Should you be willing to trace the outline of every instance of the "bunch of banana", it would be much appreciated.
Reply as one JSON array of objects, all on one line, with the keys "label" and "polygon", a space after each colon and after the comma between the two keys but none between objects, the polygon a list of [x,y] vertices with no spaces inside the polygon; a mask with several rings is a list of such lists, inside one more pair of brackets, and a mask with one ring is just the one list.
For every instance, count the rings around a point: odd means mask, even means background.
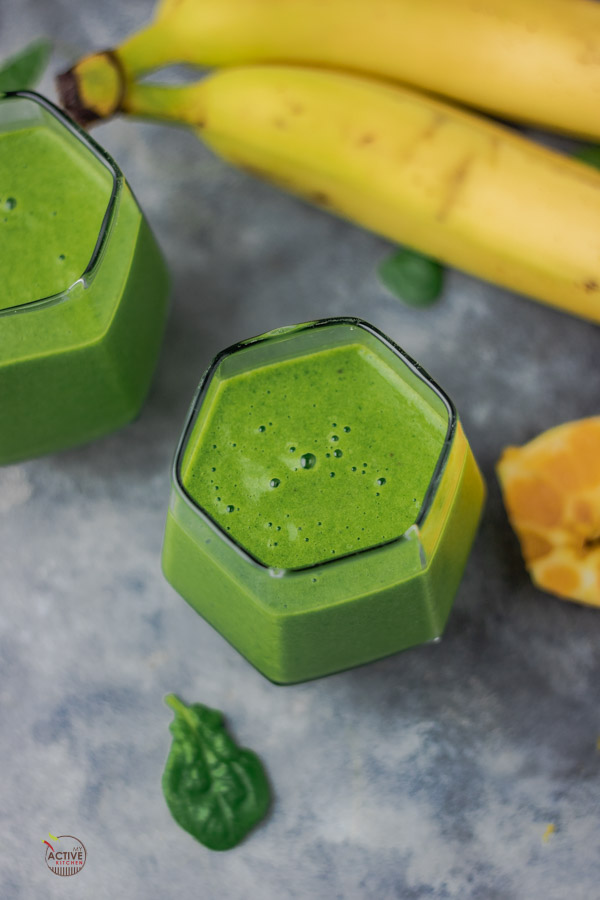
[{"label": "bunch of banana", "polygon": [[[544,148],[495,123],[404,87],[331,70],[278,65],[257,65],[218,69],[196,84],[172,87],[137,82],[137,76],[168,61],[231,62],[254,46],[254,58],[288,55],[311,62],[344,62],[360,8],[365,26],[352,46],[364,43],[373,62],[392,57],[389,32],[400,34],[429,10],[431,31],[445,26],[446,57],[457,54],[452,66],[448,61],[448,84],[468,83],[462,64],[476,83],[485,78],[467,58],[465,37],[454,47],[453,16],[467,26],[467,9],[496,10],[500,44],[505,45],[510,25],[522,21],[513,38],[540,20],[543,10],[551,11],[558,35],[558,12],[568,7],[592,18],[593,3],[582,0],[532,0],[468,3],[457,0],[450,6],[430,0],[415,4],[391,0],[315,1],[322,18],[330,8],[347,12],[338,30],[321,33],[319,18],[308,15],[314,0],[254,0],[170,0],[161,7],[156,24],[111,52],[86,58],[59,79],[64,104],[84,121],[120,112],[189,124],[214,150],[234,164],[394,240],[481,277],[600,323],[600,173]],[[367,11],[377,11],[388,25],[367,29]],[[294,33],[292,13],[301,5],[305,13]],[[223,50],[228,22],[233,30],[231,51]],[[505,90],[507,101],[521,102],[518,89]],[[393,29],[398,9],[409,19]],[[209,36],[223,32],[210,54]],[[272,15],[268,29],[263,7],[268,7]],[[524,63],[517,53],[511,62]],[[281,40],[276,53],[276,33]]]},{"label": "bunch of banana", "polygon": [[150,70],[177,62],[210,67],[264,63],[288,63],[359,72],[416,86],[506,118],[523,121],[593,139],[600,138],[598,99],[600,92],[600,3],[589,0],[406,0],[160,0],[153,22],[111,51],[83,59],[72,71],[73,79],[92,114],[95,100],[101,100],[100,116],[116,111],[127,83]]}]

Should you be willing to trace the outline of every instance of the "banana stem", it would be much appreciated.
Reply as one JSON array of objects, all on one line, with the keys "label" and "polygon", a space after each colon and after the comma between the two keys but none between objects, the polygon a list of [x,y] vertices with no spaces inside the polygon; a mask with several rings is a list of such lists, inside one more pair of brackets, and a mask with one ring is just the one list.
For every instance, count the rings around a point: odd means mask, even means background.
[{"label": "banana stem", "polygon": [[[99,120],[106,119],[121,111],[158,118],[182,118],[178,115],[170,115],[169,108],[173,103],[179,110],[179,102],[174,93],[169,98],[160,96],[160,90],[156,91],[156,99],[151,91],[141,90],[139,100],[134,80],[170,61],[170,53],[156,41],[156,28],[151,26],[115,50],[106,50],[92,54],[79,60],[71,69],[57,76],[56,83],[61,105],[84,128]],[[140,110],[131,108],[130,95],[133,95],[133,106],[140,105]],[[129,55],[130,43],[133,50]],[[156,113],[151,112],[156,105]]]},{"label": "banana stem", "polygon": [[141,31],[135,33],[120,44],[115,53],[128,80],[138,79],[147,73],[167,65],[186,61],[178,59],[168,35],[168,22],[161,21],[152,23]]},{"label": "banana stem", "polygon": [[56,77],[56,84],[62,106],[78,123],[84,127],[100,119],[108,118],[120,110],[122,101],[127,85],[127,77],[115,52],[110,49],[83,58],[72,68]]},{"label": "banana stem", "polygon": [[183,86],[170,86],[150,84],[139,84],[134,82],[129,84],[124,95],[121,108],[126,114],[164,121],[169,121],[202,128],[204,116],[201,100],[201,82]]}]

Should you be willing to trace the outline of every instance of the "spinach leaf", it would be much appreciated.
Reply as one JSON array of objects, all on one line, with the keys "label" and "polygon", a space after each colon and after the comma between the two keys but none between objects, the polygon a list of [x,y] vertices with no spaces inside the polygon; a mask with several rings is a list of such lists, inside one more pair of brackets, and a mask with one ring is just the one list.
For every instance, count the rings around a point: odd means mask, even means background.
[{"label": "spinach leaf", "polygon": [[443,288],[444,270],[441,264],[434,259],[407,248],[403,248],[397,251],[381,263],[378,270],[380,280],[388,290],[398,298],[410,305],[420,307],[428,306],[438,298]]},{"label": "spinach leaf", "polygon": [[170,725],[173,741],[165,766],[162,781],[162,787],[166,802],[175,821],[201,843],[213,850],[226,850],[238,844],[252,827],[264,817],[270,804],[270,788],[262,765],[258,757],[250,750],[238,747],[226,731],[221,713],[200,704],[186,705],[173,694],[165,696],[166,704],[175,712],[175,718]]},{"label": "spinach leaf", "polygon": [[581,148],[574,154],[574,158],[591,166],[597,169],[600,169],[600,146],[593,144],[587,145]]},{"label": "spinach leaf", "polygon": [[23,50],[6,60],[0,67],[0,92],[24,90],[34,87],[41,76],[47,64],[52,48],[51,42],[46,39],[39,39],[26,46]]}]

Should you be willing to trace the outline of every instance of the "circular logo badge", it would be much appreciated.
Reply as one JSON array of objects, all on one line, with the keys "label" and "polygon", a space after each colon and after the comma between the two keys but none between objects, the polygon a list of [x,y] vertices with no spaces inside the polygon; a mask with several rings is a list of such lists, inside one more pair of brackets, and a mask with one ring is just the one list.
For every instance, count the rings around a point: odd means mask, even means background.
[{"label": "circular logo badge", "polygon": [[46,849],[45,860],[48,867],[54,874],[61,876],[69,876],[77,874],[85,865],[87,854],[83,842],[71,835],[60,835],[50,842],[46,841]]}]

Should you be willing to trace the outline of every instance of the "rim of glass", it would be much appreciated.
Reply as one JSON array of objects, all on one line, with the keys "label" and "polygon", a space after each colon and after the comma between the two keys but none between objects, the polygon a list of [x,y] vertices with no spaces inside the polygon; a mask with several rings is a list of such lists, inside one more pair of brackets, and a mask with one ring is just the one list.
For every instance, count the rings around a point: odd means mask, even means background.
[{"label": "rim of glass", "polygon": [[[415,527],[421,528],[430,510],[448,458],[458,422],[457,411],[452,401],[442,388],[434,381],[424,368],[404,351],[391,339],[376,327],[357,317],[330,317],[296,325],[282,327],[236,343],[220,351],[213,359],[203,376],[193,398],[175,453],[172,465],[172,481],[181,497],[194,514],[198,516],[228,545],[232,548],[246,561],[274,577],[279,577],[308,572],[339,564],[346,560],[370,553],[375,550],[408,541]],[[445,406],[448,416],[448,424],[444,441],[420,509],[414,522],[400,535],[389,540],[338,556],[300,567],[280,568],[268,566],[251,553],[216,522],[207,511],[190,496],[183,483],[181,469],[184,453],[198,414],[217,368],[223,359],[252,345],[268,341],[286,333],[294,334],[337,325],[354,326],[370,334],[382,343],[406,364],[409,369],[436,394]]]},{"label": "rim of glass", "polygon": [[124,177],[114,158],[68,116],[48,99],[34,91],[22,90],[23,91],[0,92],[0,102],[9,99],[24,99],[35,103],[53,117],[77,139],[87,147],[101,164],[111,173],[112,179],[111,192],[91,257],[81,275],[65,288],[53,294],[0,310],[0,316],[17,314],[28,311],[35,307],[52,304],[65,301],[76,284],[86,281],[96,268],[111,230],[112,223],[116,215],[117,201],[123,187]]}]

